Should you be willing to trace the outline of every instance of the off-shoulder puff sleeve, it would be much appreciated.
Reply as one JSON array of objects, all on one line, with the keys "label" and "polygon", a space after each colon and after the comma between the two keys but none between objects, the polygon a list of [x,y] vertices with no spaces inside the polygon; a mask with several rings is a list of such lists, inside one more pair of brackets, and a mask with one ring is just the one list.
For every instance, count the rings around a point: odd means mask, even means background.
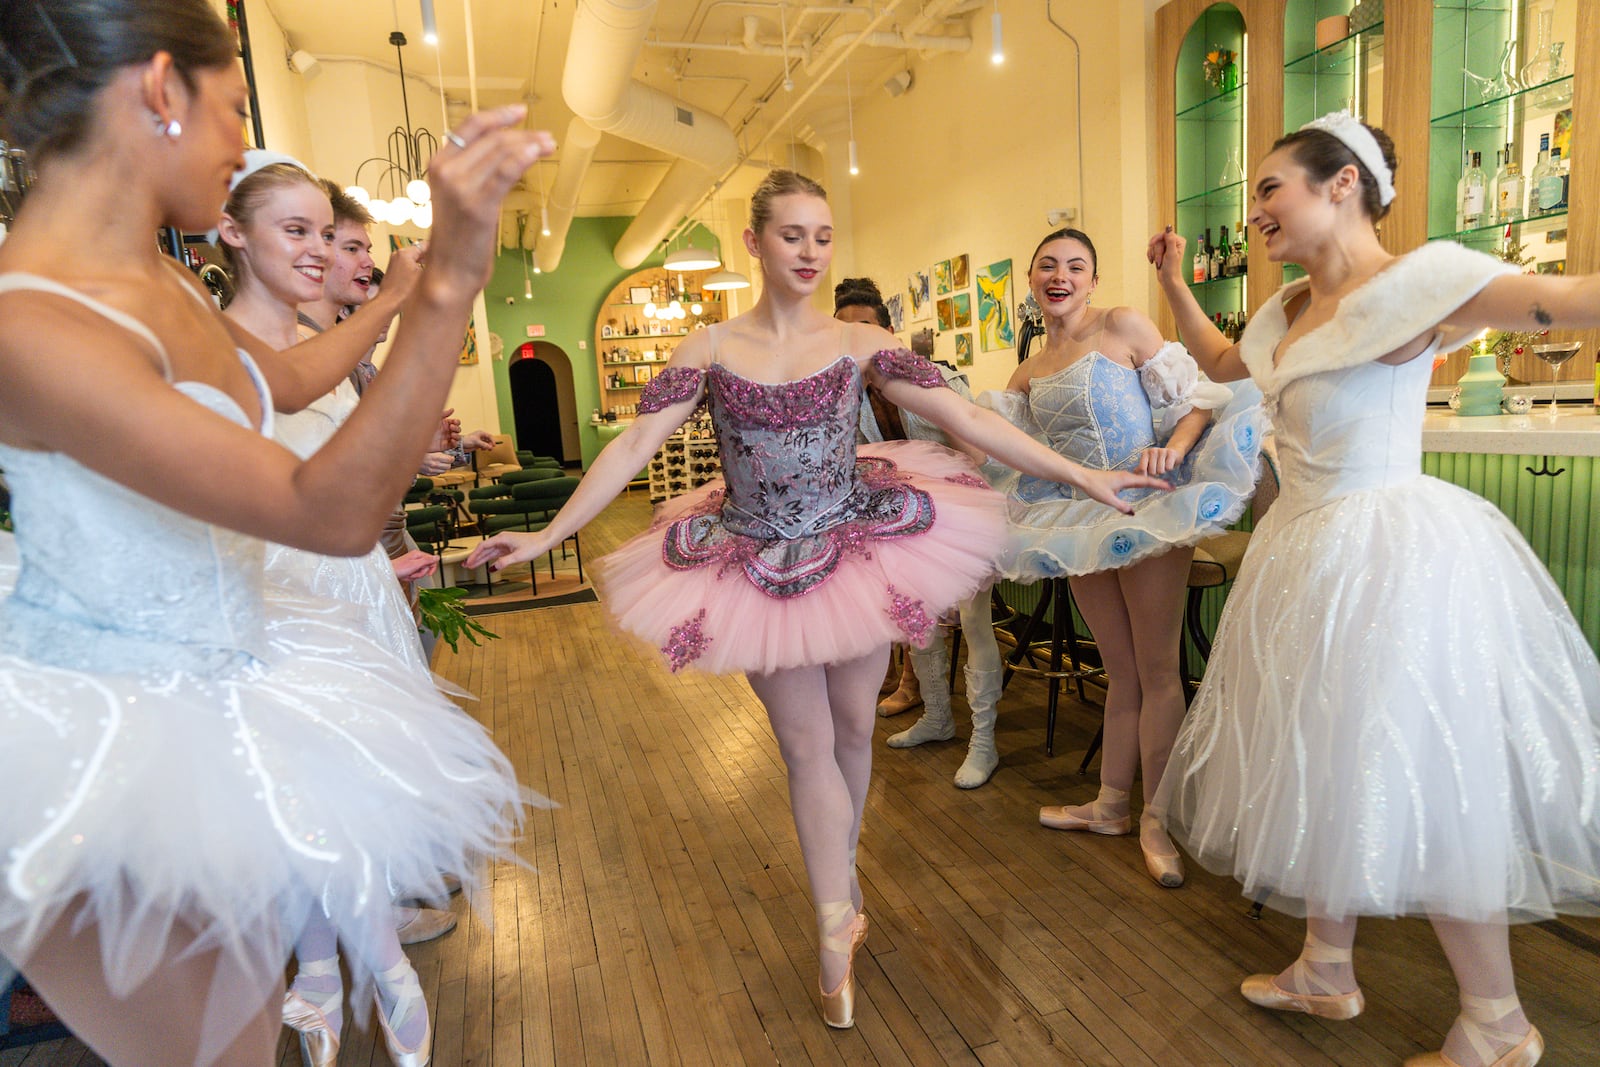
[{"label": "off-shoulder puff sleeve", "polygon": [[653,377],[641,393],[638,409],[641,414],[655,413],[701,395],[706,373],[704,369],[685,366],[669,366]]},{"label": "off-shoulder puff sleeve", "polygon": [[1179,421],[1193,409],[1216,410],[1227,404],[1233,395],[1227,388],[1209,380],[1201,373],[1196,362],[1183,345],[1177,342],[1168,342],[1138,368],[1141,384],[1157,416],[1157,439],[1166,440]]}]

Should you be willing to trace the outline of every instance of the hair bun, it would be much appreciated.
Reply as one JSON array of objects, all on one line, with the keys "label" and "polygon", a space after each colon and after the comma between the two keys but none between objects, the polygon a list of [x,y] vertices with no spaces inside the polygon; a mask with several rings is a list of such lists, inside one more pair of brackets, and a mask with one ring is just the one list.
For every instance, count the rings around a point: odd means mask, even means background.
[{"label": "hair bun", "polygon": [[836,285],[834,292],[836,301],[846,296],[870,296],[874,302],[882,302],[881,293],[877,285],[871,278],[863,277],[847,278]]}]

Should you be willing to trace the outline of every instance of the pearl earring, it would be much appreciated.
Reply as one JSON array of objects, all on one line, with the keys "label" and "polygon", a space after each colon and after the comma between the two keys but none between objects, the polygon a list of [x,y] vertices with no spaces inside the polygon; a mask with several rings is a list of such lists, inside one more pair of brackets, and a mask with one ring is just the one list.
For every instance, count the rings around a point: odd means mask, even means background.
[{"label": "pearl earring", "polygon": [[173,119],[164,126],[162,132],[169,138],[175,140],[181,136],[183,131],[181,123],[177,120]]}]

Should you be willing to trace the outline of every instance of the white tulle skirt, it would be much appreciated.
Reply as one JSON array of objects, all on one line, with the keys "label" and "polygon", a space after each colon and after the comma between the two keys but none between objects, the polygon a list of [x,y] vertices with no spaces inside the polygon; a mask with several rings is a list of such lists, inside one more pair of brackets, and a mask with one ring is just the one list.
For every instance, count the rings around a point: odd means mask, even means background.
[{"label": "white tulle skirt", "polygon": [[[338,929],[356,986],[368,981],[362,961],[378,957],[367,939],[382,936],[394,896],[444,897],[443,873],[459,874],[470,893],[478,888],[490,862],[509,853],[526,803],[543,801],[517,787],[510,766],[482,726],[436,690],[428,674],[367,635],[361,607],[309,598],[268,583],[265,599],[267,643],[260,655],[212,676],[158,668],[122,675],[63,669],[0,653],[0,872],[0,952],[25,971],[39,937],[63,916],[80,916],[97,927],[110,988],[129,991],[150,975],[175,924],[196,932],[199,946],[225,948],[258,983],[256,990],[223,989],[205,1006],[207,1031],[224,1036],[262,1009],[261,997],[274,986],[308,916],[320,908]],[[15,581],[13,541],[0,534],[0,598]]]},{"label": "white tulle skirt", "polygon": [[266,580],[310,596],[345,602],[362,608],[364,633],[420,671],[429,671],[411,610],[385,550],[378,544],[364,556],[338,558],[276,544],[268,544],[265,560]]},{"label": "white tulle skirt", "polygon": [[1257,529],[1219,625],[1205,678],[1184,725],[1157,795],[1174,833],[1206,867],[1235,876],[1251,897],[1271,891],[1273,907],[1321,916],[1431,914],[1473,920],[1546,918],[1558,911],[1595,912],[1600,904],[1600,667],[1551,578],[1513,526],[1491,504],[1464,490],[1425,476],[1400,487],[1355,492],[1298,515],[1280,503]]}]

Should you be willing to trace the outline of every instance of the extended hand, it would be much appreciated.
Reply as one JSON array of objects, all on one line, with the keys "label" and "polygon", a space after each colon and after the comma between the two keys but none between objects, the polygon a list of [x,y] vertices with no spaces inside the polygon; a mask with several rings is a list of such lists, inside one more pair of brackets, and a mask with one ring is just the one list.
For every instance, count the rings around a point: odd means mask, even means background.
[{"label": "extended hand", "polygon": [[448,409],[442,414],[439,425],[429,445],[429,451],[436,452],[444,451],[456,447],[460,437],[460,420],[453,418],[453,409]]},{"label": "extended hand", "polygon": [[493,571],[499,571],[515,563],[535,559],[554,548],[556,542],[544,532],[532,533],[506,531],[495,535],[475,546],[464,563],[469,569],[491,562]]},{"label": "extended hand", "polygon": [[1186,454],[1170,447],[1153,447],[1145,449],[1141,455],[1138,472],[1142,474],[1159,476],[1177,469],[1182,463]]},{"label": "extended hand", "polygon": [[1147,258],[1156,268],[1162,281],[1183,282],[1181,268],[1187,241],[1169,226],[1162,232],[1156,234],[1149,240],[1147,248]]},{"label": "extended hand", "polygon": [[495,445],[494,436],[487,431],[481,429],[461,435],[459,445],[470,451],[484,451],[493,449]]},{"label": "extended hand", "polygon": [[422,273],[423,258],[426,248],[426,241],[396,249],[391,255],[379,290],[398,305],[414,288]]},{"label": "extended hand", "polygon": [[403,581],[414,581],[431,575],[437,571],[438,557],[419,549],[392,560],[391,564],[397,578]]},{"label": "extended hand", "polygon": [[1134,508],[1132,504],[1119,498],[1116,494],[1123,490],[1141,488],[1168,490],[1172,487],[1164,481],[1147,475],[1115,471],[1085,470],[1077,486],[1089,497],[1112,507],[1125,514],[1134,514]]}]

